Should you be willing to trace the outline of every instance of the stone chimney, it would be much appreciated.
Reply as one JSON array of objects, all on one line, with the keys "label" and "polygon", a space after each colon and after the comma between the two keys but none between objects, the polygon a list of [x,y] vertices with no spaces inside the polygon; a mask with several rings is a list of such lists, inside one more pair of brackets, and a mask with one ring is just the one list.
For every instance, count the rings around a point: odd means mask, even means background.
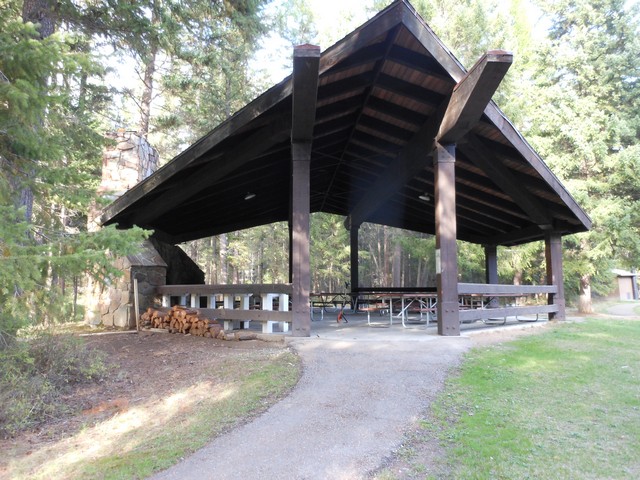
[{"label": "stone chimney", "polygon": [[103,155],[102,180],[98,191],[111,200],[115,200],[129,189],[155,172],[158,168],[159,158],[157,150],[150,145],[144,137],[140,137],[137,133],[120,129],[114,133],[105,135],[114,141],[115,145],[107,148]]},{"label": "stone chimney", "polygon": [[[139,254],[117,259],[114,265],[124,273],[107,286],[100,286],[89,279],[85,299],[85,319],[88,324],[95,325],[102,324],[109,327],[130,328],[135,327],[137,315],[151,306],[156,306],[155,287],[167,284],[167,280],[175,284],[204,284],[204,272],[178,247],[152,239],[144,242]],[[135,132],[119,130],[106,136],[115,142],[104,151],[101,183],[97,195],[112,202],[150,175],[158,168],[159,158],[158,152],[142,137]],[[90,218],[88,227],[91,232],[99,228],[99,209],[95,209]],[[134,301],[134,278],[138,283],[138,296],[140,312],[135,312]]]},{"label": "stone chimney", "polygon": [[[115,264],[124,274],[107,285],[101,286],[88,279],[87,290],[84,301],[85,307],[85,319],[88,324],[95,325],[102,324],[109,327],[130,328],[135,327],[137,314],[134,310],[134,278],[138,283],[138,297],[140,309],[144,310],[155,303],[154,287],[166,284],[167,265],[150,242],[145,240],[138,254],[115,260]],[[98,196],[109,201],[113,201],[158,169],[159,157],[158,152],[142,137],[135,132],[121,130],[105,135],[114,142],[104,150],[101,183],[97,191]],[[101,227],[98,222],[100,211],[97,207],[89,218],[88,229],[93,232]]]}]

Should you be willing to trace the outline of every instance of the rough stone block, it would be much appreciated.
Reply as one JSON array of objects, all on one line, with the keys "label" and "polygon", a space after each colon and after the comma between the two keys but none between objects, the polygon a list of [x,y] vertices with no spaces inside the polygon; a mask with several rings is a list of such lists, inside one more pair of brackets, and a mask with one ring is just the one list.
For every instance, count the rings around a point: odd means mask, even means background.
[{"label": "rough stone block", "polygon": [[121,328],[130,328],[130,307],[127,305],[121,305],[113,314],[113,326]]}]

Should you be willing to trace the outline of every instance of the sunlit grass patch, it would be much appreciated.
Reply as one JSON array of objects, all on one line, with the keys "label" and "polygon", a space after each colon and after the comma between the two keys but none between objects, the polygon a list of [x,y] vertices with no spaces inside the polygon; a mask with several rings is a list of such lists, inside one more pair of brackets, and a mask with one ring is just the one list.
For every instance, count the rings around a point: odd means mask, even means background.
[{"label": "sunlit grass patch", "polygon": [[640,322],[628,321],[589,320],[581,323],[563,324],[541,335],[524,338],[506,345],[474,350],[467,357],[458,376],[449,381],[445,390],[434,407],[435,427],[447,448],[447,468],[453,478],[622,478],[639,478],[640,472],[640,385]]}]

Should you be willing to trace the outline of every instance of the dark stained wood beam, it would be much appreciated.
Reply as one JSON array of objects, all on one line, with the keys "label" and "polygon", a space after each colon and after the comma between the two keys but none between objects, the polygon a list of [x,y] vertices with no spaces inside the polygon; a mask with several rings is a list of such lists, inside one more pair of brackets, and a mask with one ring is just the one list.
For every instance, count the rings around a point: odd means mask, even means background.
[{"label": "dark stained wood beam", "polygon": [[361,130],[357,129],[353,133],[351,140],[354,144],[363,146],[372,150],[377,153],[393,157],[397,155],[398,151],[402,149],[402,145],[380,138],[376,135],[372,135]]},{"label": "dark stained wood beam", "polygon": [[[484,245],[485,261],[485,283],[490,285],[499,283],[497,245]],[[498,308],[499,306],[498,298],[492,298],[489,302],[489,308]]]},{"label": "dark stained wood beam", "polygon": [[298,337],[309,337],[311,328],[310,305],[311,278],[310,273],[310,174],[311,152],[318,94],[320,48],[311,44],[294,47],[293,72],[291,151],[291,182],[289,211],[290,239],[290,253],[289,257],[292,288],[292,310],[293,316],[292,335]]},{"label": "dark stained wood beam", "polygon": [[454,88],[448,107],[437,136],[438,142],[445,144],[457,143],[480,119],[490,100],[506,74],[513,60],[513,55],[509,52],[497,50],[488,52],[480,58],[466,75]]},{"label": "dark stained wood beam", "polygon": [[356,120],[358,113],[356,112],[319,124],[316,123],[313,133],[314,140],[331,135],[335,133],[346,131],[350,132]]},{"label": "dark stained wood beam", "polygon": [[363,103],[364,95],[357,95],[350,97],[341,99],[340,101],[330,102],[320,106],[319,101],[316,111],[316,124],[320,124],[347,115],[349,115],[361,109]]},{"label": "dark stained wood beam", "polygon": [[542,228],[550,228],[552,223],[552,219],[547,211],[537,198],[528,191],[524,185],[503,165],[499,159],[493,158],[490,152],[476,135],[470,133],[466,138],[464,143],[459,144],[458,148],[463,152],[470,161],[483,170],[495,185],[512,198],[515,203],[531,218],[531,220]]},{"label": "dark stained wood beam", "polygon": [[292,118],[291,143],[312,141],[313,131],[316,113],[316,106],[318,98],[318,73],[320,54],[320,47],[306,44],[294,47],[293,71]]},{"label": "dark stained wood beam", "polygon": [[421,72],[427,75],[444,80],[451,81],[451,77],[433,57],[429,55],[425,55],[410,49],[408,49],[398,45],[394,45],[389,52],[388,58],[396,63]]},{"label": "dark stained wood beam", "polygon": [[393,137],[405,142],[409,141],[415,132],[392,124],[382,120],[362,114],[359,120],[359,125],[365,128],[374,130],[380,134],[393,136]]},{"label": "dark stained wood beam", "polygon": [[546,262],[547,284],[557,286],[557,293],[548,295],[548,305],[556,304],[558,308],[557,312],[548,314],[550,320],[566,320],[565,309],[565,301],[563,275],[562,240],[561,235],[556,232],[547,232],[545,236],[545,254]]},{"label": "dark stained wood beam", "polygon": [[377,97],[372,95],[368,99],[367,103],[365,107],[405,122],[411,123],[417,126],[423,125],[429,117],[422,113],[404,107]]},{"label": "dark stained wood beam", "polygon": [[318,101],[325,102],[329,101],[335,97],[341,97],[349,94],[358,95],[365,89],[370,86],[374,77],[374,72],[366,72],[322,85],[318,89],[317,95]]},{"label": "dark stained wood beam", "polygon": [[414,83],[408,82],[386,74],[380,74],[375,84],[376,88],[380,88],[432,107],[438,107],[446,97],[439,93],[422,87]]},{"label": "dark stained wood beam", "polygon": [[502,245],[514,245],[526,243],[536,240],[541,240],[544,236],[544,231],[537,226],[531,226],[523,228],[516,229],[504,234],[483,238],[479,238],[476,243]]},{"label": "dark stained wood beam", "polygon": [[436,246],[436,273],[438,328],[438,334],[448,336],[460,335],[460,328],[458,294],[457,237],[457,228],[455,190],[455,145],[436,145],[434,156],[435,180]]},{"label": "dark stained wood beam", "polygon": [[362,48],[324,73],[327,74],[334,74],[346,71],[356,67],[369,64],[374,63],[384,57],[385,51],[385,47],[384,42],[381,42],[369,45]]}]

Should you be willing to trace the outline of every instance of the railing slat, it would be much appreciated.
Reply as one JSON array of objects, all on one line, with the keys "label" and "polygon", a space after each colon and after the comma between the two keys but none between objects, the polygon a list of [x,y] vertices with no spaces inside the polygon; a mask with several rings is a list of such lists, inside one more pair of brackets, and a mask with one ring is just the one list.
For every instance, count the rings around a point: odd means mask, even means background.
[{"label": "railing slat", "polygon": [[157,287],[157,293],[161,295],[167,295],[178,296],[188,294],[204,295],[215,294],[226,294],[230,293],[237,294],[253,294],[260,295],[264,293],[292,294],[292,284],[274,284],[230,285],[226,284],[220,285],[212,285],[196,284],[194,285],[167,285]]},{"label": "railing slat", "polygon": [[230,309],[196,309],[205,317],[214,319],[214,318],[227,320],[260,321],[287,322],[292,322],[293,314],[291,311],[248,310]]},{"label": "railing slat", "polygon": [[557,286],[553,285],[514,285],[492,284],[466,283],[458,283],[458,293],[461,295],[470,295],[474,294],[483,295],[524,295],[557,293]]},{"label": "railing slat", "polygon": [[461,322],[466,322],[476,320],[524,315],[530,315],[544,313],[552,313],[558,311],[558,306],[554,304],[550,305],[531,306],[511,307],[504,307],[479,309],[460,310],[459,314]]}]

